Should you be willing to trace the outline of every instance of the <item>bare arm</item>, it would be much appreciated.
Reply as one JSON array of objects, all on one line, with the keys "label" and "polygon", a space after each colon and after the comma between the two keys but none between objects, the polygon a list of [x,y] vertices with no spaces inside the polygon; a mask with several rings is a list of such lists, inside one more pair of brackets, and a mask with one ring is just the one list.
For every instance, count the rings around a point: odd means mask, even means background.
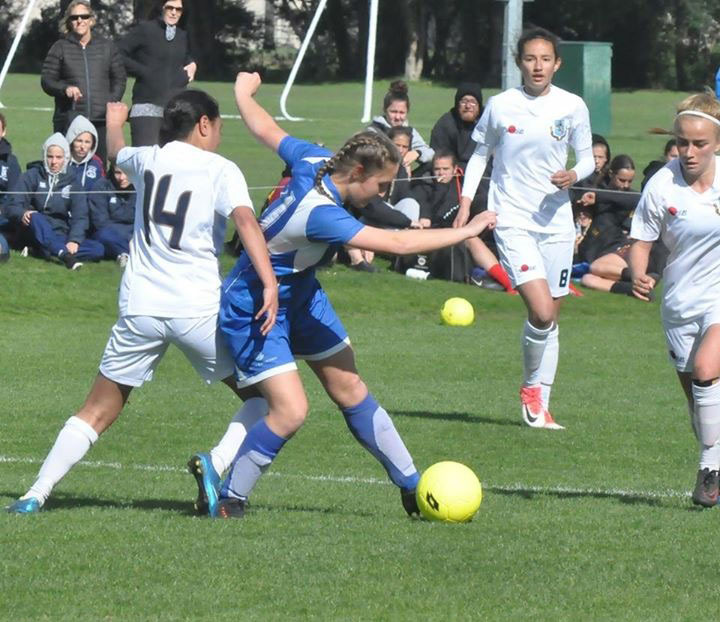
[{"label": "bare arm", "polygon": [[629,257],[629,265],[631,273],[633,289],[633,295],[642,300],[650,301],[649,294],[656,284],[655,279],[647,275],[646,273],[653,242],[635,240],[631,247]]},{"label": "bare arm", "polygon": [[265,314],[265,319],[261,327],[262,334],[266,335],[271,329],[275,323],[278,307],[278,290],[277,281],[271,265],[265,240],[253,210],[247,207],[238,206],[230,214],[245,249],[263,285],[263,305],[254,318],[259,319]]},{"label": "bare arm", "polygon": [[274,151],[278,150],[281,141],[287,136],[286,132],[279,127],[271,115],[260,106],[253,98],[262,83],[259,74],[253,73],[240,72],[237,76],[234,89],[236,104],[244,122],[251,134],[260,142]]},{"label": "bare arm", "polygon": [[462,227],[419,230],[415,229],[398,231],[379,229],[367,226],[360,230],[347,244],[351,247],[378,252],[386,252],[402,255],[430,251],[456,244],[472,237],[476,237],[487,228],[493,228],[495,224],[495,213],[486,211],[476,216],[468,223]]},{"label": "bare arm", "polygon": [[108,159],[114,163],[120,150],[126,146],[123,131],[123,125],[127,118],[128,112],[128,108],[124,103],[116,102],[109,102],[106,106],[106,130],[107,152]]}]

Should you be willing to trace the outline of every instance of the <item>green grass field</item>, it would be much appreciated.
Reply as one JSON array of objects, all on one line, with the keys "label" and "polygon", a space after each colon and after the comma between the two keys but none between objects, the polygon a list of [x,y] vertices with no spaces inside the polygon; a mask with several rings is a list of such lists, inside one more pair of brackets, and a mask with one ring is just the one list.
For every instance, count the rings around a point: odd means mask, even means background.
[{"label": "green grass field", "polygon": [[[483,482],[485,499],[473,523],[450,526],[408,519],[379,465],[357,445],[318,383],[303,370],[311,405],[310,418],[255,490],[252,510],[243,521],[212,521],[191,515],[195,484],[183,466],[192,452],[212,447],[238,404],[225,387],[205,387],[179,352],[171,350],[151,383],[134,393],[122,417],[60,485],[41,515],[0,515],[0,620],[288,619],[351,620],[715,620],[713,598],[718,567],[707,538],[717,530],[717,511],[697,511],[688,499],[696,468],[696,453],[681,392],[665,356],[657,305],[592,292],[566,301],[561,317],[561,357],[552,410],[567,431],[558,433],[521,428],[517,395],[521,372],[519,334],[525,311],[519,298],[446,282],[418,282],[387,272],[366,276],[338,266],[319,275],[353,339],[361,372],[376,397],[391,413],[420,469],[447,458],[471,465]],[[30,486],[61,425],[84,400],[115,315],[119,271],[113,263],[86,266],[78,272],[15,254],[0,268],[2,351],[0,362],[0,506],[6,506]],[[290,100],[292,112],[315,120],[285,126],[293,133],[335,146],[358,125],[362,87],[354,83],[300,87]],[[673,105],[683,94],[640,92],[615,95],[613,152],[630,152],[641,167],[658,154],[664,140],[644,134],[647,127],[669,125]],[[39,145],[50,132],[50,114],[25,108],[49,105],[34,76],[11,75],[0,96],[10,123],[9,135],[23,161],[39,157]],[[252,186],[274,183],[282,165],[270,154],[250,143],[238,120],[227,120],[222,152],[239,162]],[[450,105],[453,89],[413,84],[413,118],[426,138],[434,119]],[[448,328],[439,324],[439,308],[448,296],[465,296],[476,307],[476,322],[468,328]],[[207,84],[228,114],[232,114],[230,84]],[[275,112],[280,86],[265,88],[260,99]]]}]

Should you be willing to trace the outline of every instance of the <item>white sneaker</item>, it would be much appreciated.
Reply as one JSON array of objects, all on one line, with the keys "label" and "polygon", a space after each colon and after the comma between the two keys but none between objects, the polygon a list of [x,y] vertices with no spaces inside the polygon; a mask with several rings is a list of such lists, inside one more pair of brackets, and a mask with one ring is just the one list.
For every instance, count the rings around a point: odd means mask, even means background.
[{"label": "white sneaker", "polygon": [[22,257],[28,257],[29,253],[29,248],[28,246],[24,246],[20,253],[21,258]]},{"label": "white sneaker", "polygon": [[116,257],[116,262],[120,268],[124,269],[126,266],[129,260],[129,255],[126,253],[122,253]]}]

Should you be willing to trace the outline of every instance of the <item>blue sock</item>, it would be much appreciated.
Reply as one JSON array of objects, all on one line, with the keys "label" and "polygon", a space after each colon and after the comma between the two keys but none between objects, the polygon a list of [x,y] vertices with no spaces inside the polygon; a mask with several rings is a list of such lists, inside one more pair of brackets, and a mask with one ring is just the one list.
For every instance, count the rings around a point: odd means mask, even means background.
[{"label": "blue sock", "polygon": [[415,488],[419,480],[419,475],[414,465],[412,458],[395,428],[387,412],[376,401],[369,392],[365,399],[355,406],[342,409],[347,425],[355,437],[383,466],[392,482],[399,487],[406,490]]},{"label": "blue sock", "polygon": [[269,466],[287,441],[288,440],[272,432],[263,417],[249,431],[230,467],[229,473],[222,485],[220,496],[246,499],[249,495],[260,477]]}]

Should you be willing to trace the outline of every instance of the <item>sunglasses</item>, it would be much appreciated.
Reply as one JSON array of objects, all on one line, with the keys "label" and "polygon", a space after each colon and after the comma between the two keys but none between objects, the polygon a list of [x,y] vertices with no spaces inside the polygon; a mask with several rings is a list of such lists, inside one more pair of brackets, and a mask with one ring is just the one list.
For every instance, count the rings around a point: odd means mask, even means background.
[{"label": "sunglasses", "polygon": [[183,7],[177,7],[175,6],[167,5],[162,8],[166,11],[171,12],[182,13],[183,11]]},{"label": "sunglasses", "polygon": [[88,14],[79,14],[77,15],[72,15],[67,19],[71,22],[84,21],[92,19],[92,15]]}]

